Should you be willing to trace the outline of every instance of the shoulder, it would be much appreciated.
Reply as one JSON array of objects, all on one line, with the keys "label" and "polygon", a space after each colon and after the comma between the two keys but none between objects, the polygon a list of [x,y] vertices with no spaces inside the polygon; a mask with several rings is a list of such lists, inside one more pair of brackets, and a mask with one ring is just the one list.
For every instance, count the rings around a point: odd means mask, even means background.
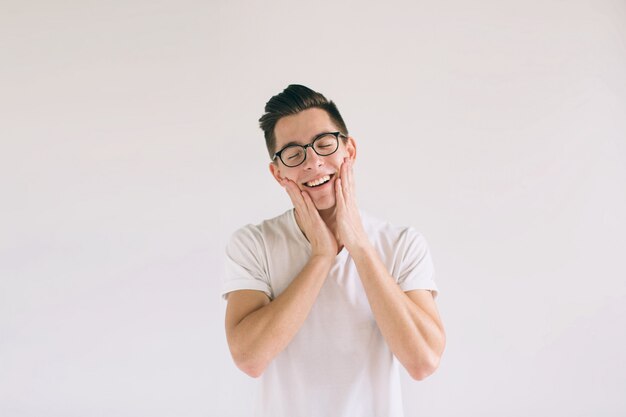
[{"label": "shoulder", "polygon": [[266,241],[284,233],[289,230],[291,211],[289,210],[282,214],[273,218],[265,220],[258,224],[248,224],[236,230],[231,236],[227,247],[229,251],[232,250],[247,248],[252,249],[254,248],[259,249],[265,246]]},{"label": "shoulder", "polygon": [[366,231],[370,237],[386,240],[392,242],[399,243],[403,241],[415,241],[424,240],[424,236],[412,226],[400,225],[395,224],[388,221],[377,218],[365,212],[361,212],[361,217]]},{"label": "shoulder", "polygon": [[418,244],[424,245],[426,244],[424,236],[412,226],[398,225],[389,222],[375,217],[362,211],[361,215],[366,232],[373,240],[395,248]]}]

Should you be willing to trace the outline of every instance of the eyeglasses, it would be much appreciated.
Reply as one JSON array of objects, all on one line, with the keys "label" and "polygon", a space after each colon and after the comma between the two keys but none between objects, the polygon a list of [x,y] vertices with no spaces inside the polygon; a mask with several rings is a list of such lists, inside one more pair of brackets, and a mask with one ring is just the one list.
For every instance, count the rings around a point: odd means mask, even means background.
[{"label": "eyeglasses", "polygon": [[320,156],[328,156],[336,152],[339,144],[338,139],[340,135],[343,139],[348,137],[340,132],[328,132],[317,135],[311,143],[304,145],[293,144],[285,147],[275,153],[272,159],[275,162],[277,156],[286,167],[295,167],[300,165],[306,160],[307,148],[310,147]]}]

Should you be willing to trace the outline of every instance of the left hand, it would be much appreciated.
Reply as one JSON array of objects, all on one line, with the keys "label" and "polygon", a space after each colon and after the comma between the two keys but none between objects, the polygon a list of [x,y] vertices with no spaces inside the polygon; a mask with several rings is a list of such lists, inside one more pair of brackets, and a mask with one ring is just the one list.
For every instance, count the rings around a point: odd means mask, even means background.
[{"label": "left hand", "polygon": [[337,240],[347,247],[348,251],[369,244],[369,241],[363,227],[356,201],[354,191],[353,166],[353,161],[347,158],[345,158],[340,169],[340,175],[335,181],[336,204],[337,210]]}]

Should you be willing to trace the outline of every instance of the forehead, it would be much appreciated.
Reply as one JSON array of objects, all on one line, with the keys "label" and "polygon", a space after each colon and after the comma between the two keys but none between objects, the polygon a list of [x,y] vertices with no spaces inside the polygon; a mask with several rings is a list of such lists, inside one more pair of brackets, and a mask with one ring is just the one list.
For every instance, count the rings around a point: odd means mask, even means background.
[{"label": "forehead", "polygon": [[311,108],[290,116],[283,117],[277,122],[275,127],[276,149],[280,149],[286,144],[290,142],[297,142],[302,144],[306,144],[319,134],[325,132],[337,131],[338,129],[331,120],[327,112],[318,108]]}]

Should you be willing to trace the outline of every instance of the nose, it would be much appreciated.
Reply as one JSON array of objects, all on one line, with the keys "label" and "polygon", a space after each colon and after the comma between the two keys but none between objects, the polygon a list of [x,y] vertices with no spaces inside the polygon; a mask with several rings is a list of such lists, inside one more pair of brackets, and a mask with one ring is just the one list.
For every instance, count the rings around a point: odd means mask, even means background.
[{"label": "nose", "polygon": [[305,161],[303,163],[303,168],[310,169],[314,167],[318,167],[323,165],[323,158],[315,152],[312,146],[310,146],[305,149],[306,155]]}]

